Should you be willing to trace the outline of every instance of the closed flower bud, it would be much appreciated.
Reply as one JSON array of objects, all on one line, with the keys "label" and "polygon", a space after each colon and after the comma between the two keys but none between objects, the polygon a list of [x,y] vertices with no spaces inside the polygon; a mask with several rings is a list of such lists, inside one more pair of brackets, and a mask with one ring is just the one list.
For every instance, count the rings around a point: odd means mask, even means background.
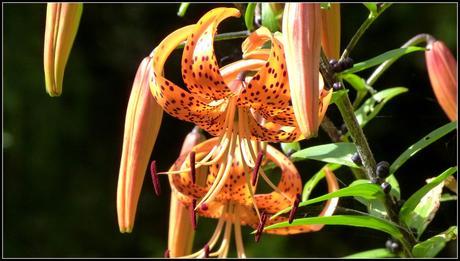
[{"label": "closed flower bud", "polygon": [[46,90],[50,96],[60,96],[62,92],[62,86],[65,67],[78,29],[83,7],[82,3],[49,3],[47,6],[45,34],[44,47],[44,66]]},{"label": "closed flower bud", "polygon": [[328,58],[338,59],[340,55],[340,39],[341,35],[340,12],[340,3],[331,3],[329,9],[322,9],[321,12],[322,27],[321,34],[321,43],[325,53]]},{"label": "closed flower bud", "polygon": [[436,40],[428,41],[427,50],[425,54],[427,67],[428,72],[432,87],[438,102],[451,121],[457,120],[457,94],[458,90],[457,79],[457,62],[448,48],[442,41]]}]

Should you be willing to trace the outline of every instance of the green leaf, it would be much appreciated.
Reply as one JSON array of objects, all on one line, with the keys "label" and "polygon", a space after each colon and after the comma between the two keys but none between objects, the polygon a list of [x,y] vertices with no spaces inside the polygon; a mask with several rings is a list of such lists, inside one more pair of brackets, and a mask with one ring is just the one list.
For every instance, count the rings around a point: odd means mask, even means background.
[{"label": "green leaf", "polygon": [[274,224],[266,227],[265,230],[294,226],[305,225],[321,224],[330,225],[343,225],[369,228],[377,230],[382,231],[389,234],[399,240],[403,238],[400,232],[394,224],[388,221],[374,217],[370,216],[350,215],[335,215],[333,216],[313,217],[307,218],[303,218],[295,219],[290,225],[287,221]]},{"label": "green leaf", "polygon": [[387,60],[396,58],[397,59],[404,55],[417,51],[424,51],[427,49],[420,47],[412,46],[404,48],[400,48],[388,51],[382,54],[368,60],[362,62],[356,63],[355,63],[353,67],[344,71],[339,74],[339,77],[345,74],[358,72],[375,66],[380,64],[386,61]]},{"label": "green leaf", "polygon": [[417,244],[413,247],[412,251],[413,257],[426,258],[435,257],[445,246],[448,241],[452,240],[456,240],[458,231],[457,226],[452,226],[447,230],[427,240]]},{"label": "green leaf", "polygon": [[390,175],[384,180],[387,182],[391,185],[391,192],[390,190],[391,195],[397,199],[398,200],[400,200],[400,188],[399,183],[394,175]]},{"label": "green leaf", "polygon": [[357,95],[353,103],[353,107],[355,108],[359,105],[362,100],[366,95],[368,91],[369,90],[374,89],[366,83],[365,79],[364,79],[360,77],[355,74],[347,74],[342,76],[342,78],[346,81],[357,91]]},{"label": "green leaf", "polygon": [[369,250],[361,252],[346,256],[343,258],[377,258],[394,257],[395,255],[385,248],[381,248],[377,249]]},{"label": "green leaf", "polygon": [[404,163],[419,151],[424,148],[436,141],[457,128],[457,121],[451,122],[431,132],[416,143],[412,145],[397,158],[390,167],[390,174],[394,174]]},{"label": "green leaf", "polygon": [[403,87],[396,87],[392,88],[388,88],[375,94],[371,97],[365,101],[359,109],[355,111],[356,118],[361,127],[363,127],[379,113],[383,108],[388,101],[397,96],[408,91],[408,89]]},{"label": "green leaf", "polygon": [[326,2],[324,3],[320,3],[320,8],[323,9],[330,9],[331,7],[331,3],[330,2]]},{"label": "green leaf", "polygon": [[449,193],[445,193],[441,195],[440,202],[455,201],[457,200],[457,195],[447,194]]},{"label": "green leaf", "polygon": [[333,171],[341,167],[341,165],[337,164],[333,164],[329,163],[331,164],[326,164],[324,167],[311,177],[305,185],[303,190],[302,197],[302,201],[306,201],[308,199],[311,192],[318,183],[319,181],[325,177],[325,168],[329,168],[332,172]]},{"label": "green leaf", "polygon": [[337,100],[344,95],[348,93],[348,90],[346,89],[342,89],[344,90],[335,91],[333,92],[330,102],[330,104],[332,104],[336,103]]},{"label": "green leaf", "polygon": [[277,16],[273,10],[270,5],[270,3],[261,3],[262,7],[262,25],[266,27],[272,32],[274,32],[279,31],[279,27],[278,23]]},{"label": "green leaf", "polygon": [[342,143],[334,143],[316,146],[304,149],[297,152],[291,155],[291,158],[296,159],[311,159],[325,162],[330,163],[334,163],[344,165],[355,168],[359,168],[351,159],[352,155],[357,151],[356,146],[352,143],[348,143],[344,142]]},{"label": "green leaf", "polygon": [[284,154],[289,156],[290,155],[300,150],[301,148],[299,142],[292,142],[290,143],[281,143],[281,148]]},{"label": "green leaf", "polygon": [[364,5],[368,8],[370,12],[373,17],[377,16],[378,12],[376,3],[363,3],[363,5]]},{"label": "green leaf", "polygon": [[244,19],[245,19],[245,24],[247,28],[250,32],[253,31],[254,31],[254,20],[255,10],[257,3],[248,3],[247,7],[246,8]]},{"label": "green leaf", "polygon": [[177,14],[179,17],[183,17],[185,14],[190,4],[191,3],[181,3],[178,11]]},{"label": "green leaf", "polygon": [[413,224],[413,219],[417,217],[413,216],[418,214],[414,212],[414,211],[421,201],[424,196],[448,177],[457,171],[457,167],[451,167],[435,178],[432,181],[425,185],[413,194],[405,203],[401,208],[399,215],[400,218],[406,225]]},{"label": "green leaf", "polygon": [[[349,197],[347,196],[361,197],[367,199],[372,199],[383,198],[383,192],[379,185],[373,184],[368,181],[364,182],[365,181],[353,184],[349,186],[327,194],[308,200],[304,201],[299,204],[299,207],[301,207],[316,203],[338,197]],[[274,218],[282,214],[287,213],[291,210],[291,206],[280,211],[272,216],[271,218]]]}]

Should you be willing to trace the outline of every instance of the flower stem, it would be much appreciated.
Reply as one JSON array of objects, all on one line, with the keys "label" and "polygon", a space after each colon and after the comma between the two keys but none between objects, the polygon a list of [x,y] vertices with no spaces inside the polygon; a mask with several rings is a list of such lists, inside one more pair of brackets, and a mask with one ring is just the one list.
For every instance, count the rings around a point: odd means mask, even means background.
[{"label": "flower stem", "polygon": [[350,53],[354,48],[357,43],[361,37],[366,31],[369,27],[379,16],[381,14],[390,6],[391,6],[391,3],[384,3],[379,7],[378,11],[375,15],[371,13],[370,13],[368,17],[363,23],[352,38],[345,49],[340,58],[340,60],[342,60],[348,57]]},{"label": "flower stem", "polygon": [[[395,57],[384,62],[378,67],[375,70],[370,77],[366,80],[367,85],[368,85],[372,86],[381,75],[400,57]],[[432,40],[433,38],[431,35],[427,34],[418,34],[409,40],[404,44],[400,47],[402,48],[406,48],[410,46],[414,46],[422,42],[428,42]]]},{"label": "flower stem", "polygon": [[[243,38],[247,37],[250,33],[249,31],[245,30],[243,31],[232,32],[219,34],[215,36],[214,41],[230,40],[233,39]],[[175,48],[177,49],[175,50],[184,48],[186,42],[184,41]]]}]

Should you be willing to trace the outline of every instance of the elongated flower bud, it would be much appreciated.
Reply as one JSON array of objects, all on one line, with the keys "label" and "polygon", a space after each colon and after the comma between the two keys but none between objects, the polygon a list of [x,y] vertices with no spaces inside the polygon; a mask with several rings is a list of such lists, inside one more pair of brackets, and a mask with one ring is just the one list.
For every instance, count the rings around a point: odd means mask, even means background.
[{"label": "elongated flower bud", "polygon": [[[168,247],[171,257],[178,257],[187,255],[191,253],[195,232],[190,215],[190,210],[181,202],[177,198],[174,191],[171,194],[168,242]],[[189,160],[186,156],[190,153],[194,146],[205,140],[204,135],[200,132],[198,127],[196,127],[185,137],[180,154],[179,160],[180,162],[176,162],[176,165],[181,165],[184,160]],[[198,170],[198,181],[202,181],[203,179],[202,175]]]},{"label": "elongated flower bud", "polygon": [[434,40],[428,43],[427,48],[428,50],[425,54],[427,67],[432,87],[438,102],[451,121],[457,120],[457,94],[458,90],[457,79],[457,62],[448,48],[442,41]]},{"label": "elongated flower bud", "polygon": [[122,154],[120,166],[117,193],[117,207],[119,227],[121,232],[131,232],[134,222],[137,205],[144,178],[161,123],[162,117],[162,109],[155,101],[150,91],[148,77],[152,69],[150,57],[145,57],[141,63],[136,74],[128,104],[125,122],[124,137]]},{"label": "elongated flower bud", "polygon": [[321,42],[323,48],[326,55],[329,59],[339,59],[340,53],[340,39],[341,35],[340,12],[340,3],[331,3],[330,8],[328,9],[321,9],[322,30]]},{"label": "elongated flower bud", "polygon": [[286,61],[288,72],[291,97],[295,116],[301,132],[305,138],[311,137],[316,135],[318,129],[319,123],[319,65],[321,41],[321,24],[320,5],[308,3],[286,3],[283,18],[283,33],[285,48]]},{"label": "elongated flower bud", "polygon": [[62,92],[62,85],[65,68],[74,40],[77,32],[83,8],[83,4],[73,3],[49,3],[47,6],[46,22],[44,48],[44,66],[46,90],[50,96],[60,96]]}]

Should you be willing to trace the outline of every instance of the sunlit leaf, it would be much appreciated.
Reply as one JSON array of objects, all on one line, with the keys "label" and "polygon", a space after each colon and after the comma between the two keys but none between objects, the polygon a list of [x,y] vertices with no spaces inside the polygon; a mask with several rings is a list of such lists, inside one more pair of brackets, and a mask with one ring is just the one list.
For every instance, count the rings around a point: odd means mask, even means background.
[{"label": "sunlit leaf", "polygon": [[249,31],[254,31],[254,20],[255,10],[257,3],[248,3],[248,4],[246,8],[244,19],[245,19],[245,24],[246,26]]},{"label": "sunlit leaf", "polygon": [[413,247],[412,251],[413,257],[427,258],[434,257],[445,247],[446,243],[457,238],[458,231],[457,226],[452,226],[447,230],[435,236],[430,238],[427,240],[417,244]]},{"label": "sunlit leaf", "polygon": [[281,148],[282,150],[285,155],[290,155],[300,150],[301,148],[299,142],[292,142],[290,143],[281,143]]},{"label": "sunlit leaf", "polygon": [[332,104],[336,103],[337,100],[344,95],[348,93],[348,90],[346,89],[342,89],[344,90],[335,91],[333,92],[330,102]]},{"label": "sunlit leaf", "polygon": [[179,17],[183,17],[185,14],[190,4],[191,3],[181,3],[178,11],[177,14]]},{"label": "sunlit leaf", "polygon": [[320,8],[323,9],[330,9],[331,7],[331,3],[330,2],[326,2],[324,3],[320,3]]},{"label": "sunlit leaf", "polygon": [[345,74],[358,72],[375,66],[380,64],[390,59],[399,58],[404,55],[417,51],[424,51],[427,49],[420,47],[412,46],[404,48],[400,48],[388,51],[382,54],[368,60],[362,62],[356,63],[355,63],[353,67],[344,71],[340,74],[338,75],[343,75]]},{"label": "sunlit leaf", "polygon": [[457,195],[447,194],[449,193],[445,193],[441,195],[440,201],[443,202],[452,201],[456,201],[457,199]]},{"label": "sunlit leaf", "polygon": [[424,148],[436,141],[457,128],[457,121],[451,122],[431,132],[427,135],[414,144],[412,145],[397,158],[390,167],[390,174],[394,174],[404,163],[419,151]]},{"label": "sunlit leaf", "polygon": [[326,164],[326,165],[308,180],[305,185],[303,190],[302,197],[302,201],[306,201],[309,197],[310,194],[319,181],[325,177],[325,168],[329,168],[332,172],[333,171],[341,167],[341,165],[337,164]]},{"label": "sunlit leaf", "polygon": [[377,258],[394,257],[395,255],[385,248],[381,248],[377,249],[369,250],[361,252],[346,256],[343,258]]},{"label": "sunlit leaf", "polygon": [[261,3],[262,13],[262,25],[266,27],[272,32],[280,31],[279,30],[279,26],[276,13],[273,10],[270,5],[270,3]]},{"label": "sunlit leaf", "polygon": [[365,5],[369,10],[372,16],[377,16],[378,12],[377,8],[377,4],[375,3],[371,3],[367,2],[369,3],[363,3],[363,5]]},{"label": "sunlit leaf", "polygon": [[357,107],[361,102],[362,100],[366,95],[369,89],[372,89],[372,87],[368,85],[364,79],[360,77],[355,74],[346,74],[341,77],[346,81],[357,91],[357,95],[353,103],[353,107]]},{"label": "sunlit leaf", "polygon": [[396,226],[392,223],[383,219],[378,218],[370,216],[348,215],[336,215],[332,216],[314,217],[304,218],[300,218],[296,219],[290,224],[287,222],[282,222],[268,226],[264,229],[267,230],[277,228],[287,227],[291,226],[308,225],[318,224],[333,225],[342,225],[360,227],[364,227],[373,229],[381,231],[389,234],[397,239],[401,239],[402,235]]},{"label": "sunlit leaf", "polygon": [[344,165],[355,168],[359,168],[351,159],[352,155],[357,152],[356,147],[353,143],[348,143],[344,142],[342,143],[334,143],[316,146],[304,149],[297,152],[291,155],[291,158],[296,159],[311,159],[325,162],[330,163],[334,163]]},{"label": "sunlit leaf", "polygon": [[457,167],[451,167],[425,185],[413,194],[405,203],[401,208],[399,215],[401,220],[407,225],[412,224],[414,219],[418,213],[414,213],[415,209],[419,204],[424,196],[446,179],[447,177],[451,175],[457,171]]}]

